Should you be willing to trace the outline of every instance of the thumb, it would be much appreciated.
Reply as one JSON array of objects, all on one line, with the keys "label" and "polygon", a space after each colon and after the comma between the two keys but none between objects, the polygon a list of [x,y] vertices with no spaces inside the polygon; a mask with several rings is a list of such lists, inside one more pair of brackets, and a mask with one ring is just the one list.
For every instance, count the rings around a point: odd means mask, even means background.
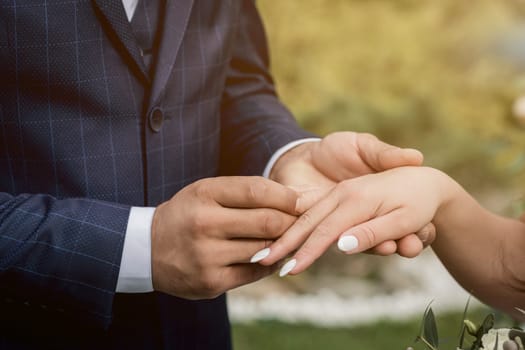
[{"label": "thumb", "polygon": [[387,148],[383,151],[379,153],[378,158],[378,165],[380,168],[375,170],[381,171],[390,169],[402,166],[418,166],[422,165],[424,159],[423,154],[419,151],[415,149],[407,148],[400,148],[389,145],[389,148]]},{"label": "thumb", "polygon": [[357,144],[361,157],[370,167],[376,171],[382,171],[402,166],[420,166],[423,162],[423,156],[421,152],[417,150],[408,148],[400,148],[381,141],[372,135],[366,134],[360,134],[357,139]]}]

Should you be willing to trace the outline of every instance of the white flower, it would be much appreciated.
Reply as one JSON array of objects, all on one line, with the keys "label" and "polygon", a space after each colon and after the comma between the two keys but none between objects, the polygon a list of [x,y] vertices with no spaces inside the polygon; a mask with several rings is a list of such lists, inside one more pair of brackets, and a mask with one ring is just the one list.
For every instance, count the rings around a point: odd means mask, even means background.
[{"label": "white flower", "polygon": [[[509,344],[513,344],[512,346],[520,350],[524,349],[522,339],[525,333],[514,329],[503,328],[499,329],[492,329],[486,334],[482,336],[482,341],[483,347],[480,349],[489,350],[505,350],[509,349]],[[513,342],[503,346],[506,341],[507,341]],[[496,337],[498,344],[497,348],[495,347],[496,343]]]}]

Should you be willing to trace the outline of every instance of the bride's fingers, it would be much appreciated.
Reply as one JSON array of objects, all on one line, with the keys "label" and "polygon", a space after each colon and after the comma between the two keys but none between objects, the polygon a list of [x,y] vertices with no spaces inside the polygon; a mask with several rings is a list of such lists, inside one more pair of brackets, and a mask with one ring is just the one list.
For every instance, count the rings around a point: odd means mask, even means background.
[{"label": "bride's fingers", "polygon": [[370,219],[370,214],[373,210],[368,206],[364,204],[356,206],[351,200],[341,204],[320,222],[316,226],[293,257],[290,262],[285,265],[281,271],[281,275],[290,274],[297,274],[305,270],[331,246],[335,242],[342,232],[352,226]]},{"label": "bride's fingers", "polygon": [[418,230],[417,223],[411,220],[411,215],[402,209],[398,209],[353,227],[342,234],[338,241],[338,248],[345,253],[350,254],[366,251],[384,241],[401,239],[409,234]]},{"label": "bride's fingers", "polygon": [[[334,195],[329,195],[320,201],[310,209],[299,217],[293,225],[276,241],[267,249],[259,252],[252,258],[251,262],[259,262],[264,265],[272,265],[276,262],[284,258],[297,249],[307,238],[314,229],[332,212],[338,207],[338,198]],[[256,258],[257,254],[261,256]]]}]

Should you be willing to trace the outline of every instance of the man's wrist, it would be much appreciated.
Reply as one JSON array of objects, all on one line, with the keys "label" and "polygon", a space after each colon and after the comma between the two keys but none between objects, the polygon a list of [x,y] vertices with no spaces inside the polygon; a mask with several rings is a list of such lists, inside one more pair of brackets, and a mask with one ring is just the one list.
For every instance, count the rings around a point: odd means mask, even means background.
[{"label": "man's wrist", "polygon": [[307,138],[303,139],[300,139],[289,143],[277,150],[270,159],[267,164],[263,172],[263,176],[271,179],[272,172],[279,161],[288,154],[294,149],[301,145],[312,142],[318,142],[322,139],[318,138]]}]

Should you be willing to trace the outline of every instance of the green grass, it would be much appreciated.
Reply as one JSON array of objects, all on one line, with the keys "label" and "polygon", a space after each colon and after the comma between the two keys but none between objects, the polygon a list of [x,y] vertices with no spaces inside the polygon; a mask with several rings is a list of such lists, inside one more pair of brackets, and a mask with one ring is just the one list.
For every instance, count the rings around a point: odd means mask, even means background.
[{"label": "green grass", "polygon": [[[289,324],[276,321],[262,321],[246,324],[233,324],[234,350],[266,350],[270,349],[283,350],[323,350],[343,350],[353,349],[357,350],[394,349],[405,350],[408,346],[412,346],[416,349],[426,349],[421,343],[414,344],[414,340],[420,329],[420,318],[405,322],[382,321],[371,325],[348,328],[321,328],[305,324]],[[446,349],[455,350],[457,345],[462,313],[448,313],[436,316],[440,341],[440,349]],[[469,319],[475,322],[480,323],[488,312],[486,309],[480,309],[469,313]],[[503,316],[497,316],[497,327],[509,326],[512,322]]]}]

